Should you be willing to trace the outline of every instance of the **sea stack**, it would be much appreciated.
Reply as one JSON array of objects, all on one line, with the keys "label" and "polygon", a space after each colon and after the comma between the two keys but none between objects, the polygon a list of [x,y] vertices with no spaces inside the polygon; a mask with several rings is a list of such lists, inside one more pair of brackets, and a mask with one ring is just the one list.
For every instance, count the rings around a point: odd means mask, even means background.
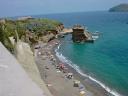
[{"label": "sea stack", "polygon": [[82,42],[93,42],[93,41],[91,33],[86,30],[85,29],[83,26],[79,25],[74,25],[76,26],[73,26],[72,30],[73,30],[72,34],[72,38],[73,42],[79,43]]}]

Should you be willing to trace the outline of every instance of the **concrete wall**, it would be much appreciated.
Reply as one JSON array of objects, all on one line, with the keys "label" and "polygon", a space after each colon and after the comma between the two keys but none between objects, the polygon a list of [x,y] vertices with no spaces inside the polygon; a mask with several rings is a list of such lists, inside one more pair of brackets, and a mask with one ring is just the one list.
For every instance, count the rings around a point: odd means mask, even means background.
[{"label": "concrete wall", "polygon": [[38,87],[36,83],[34,82],[33,81],[27,74],[20,64],[12,54],[10,54],[10,53],[0,42],[0,96],[46,96],[45,93],[45,91]]}]

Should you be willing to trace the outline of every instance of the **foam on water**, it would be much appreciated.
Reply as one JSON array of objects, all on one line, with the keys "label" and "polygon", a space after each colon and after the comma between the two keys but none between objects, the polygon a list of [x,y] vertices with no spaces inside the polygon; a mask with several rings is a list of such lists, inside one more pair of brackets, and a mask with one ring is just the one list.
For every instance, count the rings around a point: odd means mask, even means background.
[{"label": "foam on water", "polygon": [[92,36],[93,40],[95,40],[99,38],[99,36]]},{"label": "foam on water", "polygon": [[91,77],[91,76],[84,73],[82,71],[79,67],[80,66],[78,66],[75,64],[74,64],[64,56],[60,53],[59,52],[60,45],[58,45],[57,49],[55,49],[56,56],[60,59],[59,60],[67,64],[77,71],[78,73],[85,77],[90,79],[91,80],[95,82],[101,86],[103,88],[109,93],[115,96],[122,96],[122,95],[108,87],[104,84],[95,78]]}]

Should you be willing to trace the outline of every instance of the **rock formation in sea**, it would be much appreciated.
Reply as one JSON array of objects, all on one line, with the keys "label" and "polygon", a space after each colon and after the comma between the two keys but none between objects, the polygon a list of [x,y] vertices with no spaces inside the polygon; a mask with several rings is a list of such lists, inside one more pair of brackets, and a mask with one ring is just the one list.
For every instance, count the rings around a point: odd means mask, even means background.
[{"label": "rock formation in sea", "polygon": [[72,30],[73,30],[72,34],[72,38],[73,42],[79,43],[82,42],[93,42],[92,34],[86,30],[83,26],[79,25],[75,25]]}]

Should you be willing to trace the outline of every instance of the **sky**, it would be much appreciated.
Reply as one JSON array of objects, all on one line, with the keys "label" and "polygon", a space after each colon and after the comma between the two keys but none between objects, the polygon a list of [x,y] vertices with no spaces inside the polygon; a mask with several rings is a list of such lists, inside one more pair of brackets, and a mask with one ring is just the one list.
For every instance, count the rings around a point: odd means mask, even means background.
[{"label": "sky", "polygon": [[0,0],[0,17],[8,17],[15,16],[32,15],[48,14],[57,13],[63,13],[76,12],[93,11],[98,11],[107,10],[112,7],[121,3],[128,3],[128,0]]}]

